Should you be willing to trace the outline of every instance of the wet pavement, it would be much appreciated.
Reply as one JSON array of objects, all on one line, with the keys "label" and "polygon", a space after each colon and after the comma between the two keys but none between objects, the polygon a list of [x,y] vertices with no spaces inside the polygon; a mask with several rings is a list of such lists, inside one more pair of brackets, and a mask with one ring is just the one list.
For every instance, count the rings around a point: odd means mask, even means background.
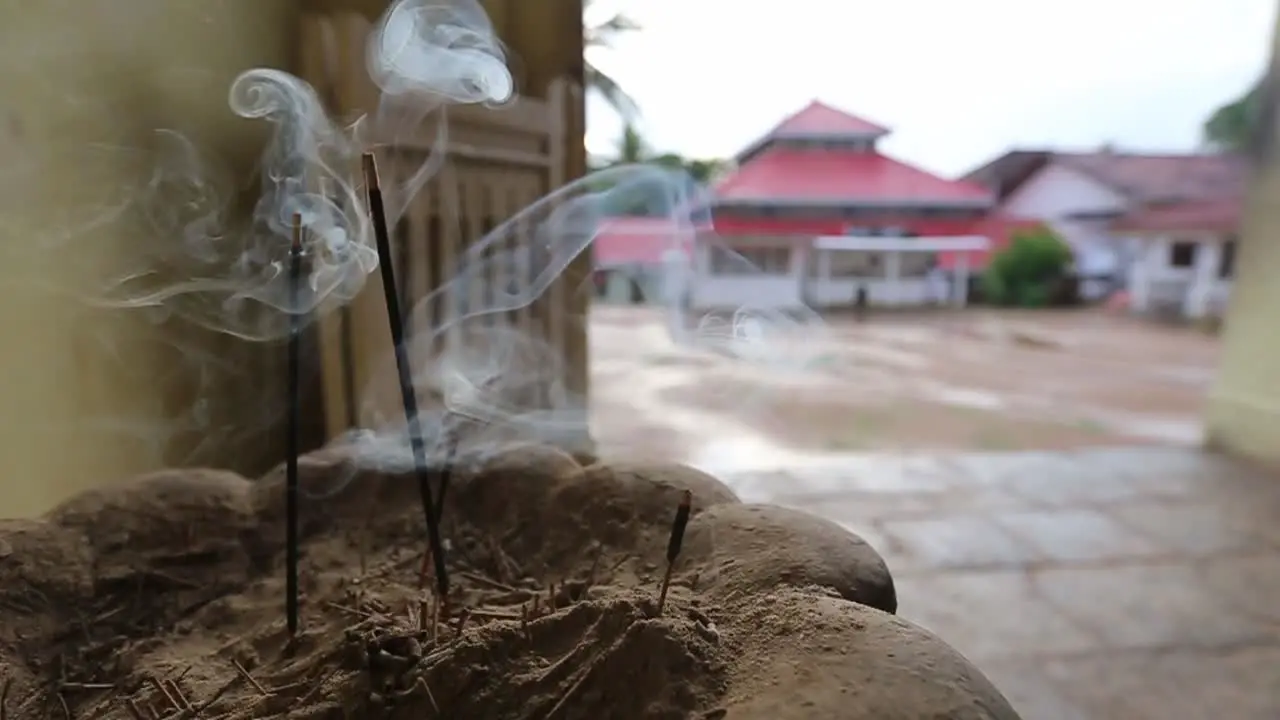
[{"label": "wet pavement", "polygon": [[726,479],[746,500],[766,500],[811,511],[842,523],[876,547],[887,560],[897,583],[901,615],[939,634],[983,669],[1027,720],[1214,718],[1218,720],[1275,720],[1280,717],[1280,477],[1190,449],[1138,447],[1056,452],[925,455],[885,454],[784,460],[774,469],[725,465],[708,456],[701,465]]}]

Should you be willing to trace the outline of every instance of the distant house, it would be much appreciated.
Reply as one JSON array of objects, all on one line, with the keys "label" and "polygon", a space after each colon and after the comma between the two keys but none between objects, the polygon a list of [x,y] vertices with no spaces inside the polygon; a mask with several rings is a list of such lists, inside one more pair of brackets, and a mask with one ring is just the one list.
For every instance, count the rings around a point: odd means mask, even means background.
[{"label": "distant house", "polygon": [[631,217],[607,218],[598,230],[592,245],[596,295],[609,302],[629,304],[648,303],[668,303],[674,300],[675,285],[687,271],[693,235],[697,229],[669,218]]},{"label": "distant house", "polygon": [[[1134,265],[1140,263],[1150,271],[1138,278],[1164,276],[1150,264],[1165,240],[1183,247],[1187,242],[1199,244],[1207,233],[1215,238],[1222,218],[1216,217],[1212,227],[1195,227],[1205,212],[1220,213],[1239,204],[1247,174],[1243,158],[1218,154],[1134,154],[1105,149],[1097,152],[1071,153],[1036,150],[1011,150],[963,177],[982,186],[995,195],[999,214],[1041,220],[1051,227],[1074,248],[1082,293],[1088,298],[1098,298],[1113,290],[1129,285]],[[1187,253],[1180,248],[1173,268],[1181,268]],[[1176,225],[1178,218],[1192,222],[1184,227]],[[1216,248],[1221,240],[1209,241]],[[1160,285],[1162,294],[1170,288]],[[1133,302],[1141,301],[1134,292]],[[1190,302],[1188,309],[1200,306]]]},{"label": "distant house", "polygon": [[1112,223],[1112,232],[1130,242],[1136,251],[1128,270],[1129,305],[1134,312],[1169,314],[1195,319],[1209,316],[1222,317],[1230,294],[1234,271],[1238,232],[1243,206],[1237,197],[1216,200],[1180,202],[1146,207],[1122,216]]},{"label": "distant house", "polygon": [[710,199],[712,226],[697,234],[691,260],[691,305],[699,308],[762,305],[778,308],[807,306],[819,309],[851,305],[861,290],[872,305],[913,306],[938,303],[964,305],[971,273],[984,267],[989,250],[1004,243],[1015,223],[991,215],[996,196],[975,182],[947,180],[881,153],[876,144],[891,131],[880,125],[814,100],[736,155],[737,167],[713,188]]},{"label": "distant house", "polygon": [[984,267],[990,252],[1003,246],[1013,231],[1041,223],[992,212],[998,196],[978,183],[945,179],[881,153],[877,143],[891,131],[882,126],[814,100],[737,154],[735,167],[704,196],[709,207],[691,208],[690,216],[711,217],[702,227],[680,226],[666,219],[616,217],[606,220],[593,244],[598,294],[619,302],[653,301],[679,292],[681,301],[694,309],[750,306],[832,308],[851,306],[862,291],[870,304],[884,306],[965,305],[971,280]]}]

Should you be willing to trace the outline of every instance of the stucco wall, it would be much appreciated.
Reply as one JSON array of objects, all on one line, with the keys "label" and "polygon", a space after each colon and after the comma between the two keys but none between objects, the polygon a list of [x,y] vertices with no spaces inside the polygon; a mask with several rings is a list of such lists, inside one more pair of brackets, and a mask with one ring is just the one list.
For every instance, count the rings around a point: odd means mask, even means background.
[{"label": "stucco wall", "polygon": [[[0,4],[0,194],[0,328],[0,400],[2,404],[0,517],[32,515],[87,487],[113,482],[160,466],[205,464],[254,472],[281,459],[282,379],[283,350],[277,345],[249,344],[150,312],[95,306],[103,285],[118,280],[161,242],[182,242],[180,237],[157,237],[136,213],[119,216],[111,212],[144,189],[155,160],[157,127],[181,132],[227,162],[237,179],[248,179],[266,138],[264,124],[236,118],[227,107],[227,87],[238,73],[255,65],[294,69],[300,10],[361,10],[373,18],[387,6],[387,0],[257,0],[43,0]],[[554,78],[582,81],[581,0],[550,0],[538,3],[485,0],[495,26],[512,52],[521,91],[542,94]],[[571,391],[586,394],[586,335],[576,331],[568,338]],[[569,141],[564,177],[577,177],[585,167],[585,146]],[[585,285],[591,264],[585,254],[564,272],[570,287]],[[580,93],[567,119],[567,135],[581,137],[584,119]],[[585,315],[586,293],[570,298],[570,314]]]},{"label": "stucco wall", "polygon": [[[1275,281],[1280,275],[1280,169],[1280,152],[1276,152],[1277,129],[1273,110],[1263,114],[1273,121],[1262,129],[1266,136],[1258,145],[1269,154],[1258,159],[1260,167],[1251,182],[1242,235],[1237,254],[1231,300],[1223,330],[1223,345],[1219,374],[1207,406],[1207,438],[1209,446],[1268,462],[1280,462],[1280,331],[1280,284]],[[1273,29],[1270,75],[1273,84],[1280,71],[1280,16]],[[1270,103],[1280,102],[1280,95],[1271,94]]]},{"label": "stucco wall", "polygon": [[103,283],[115,280],[158,242],[181,242],[149,233],[136,215],[117,217],[111,211],[144,187],[156,147],[155,128],[166,128],[189,134],[246,174],[261,148],[261,126],[233,116],[227,108],[227,86],[239,71],[258,65],[289,67],[297,4],[289,0],[222,0],[216,3],[160,0],[45,0],[0,3],[0,164],[0,333],[0,396],[2,403],[0,517],[35,514],[81,488],[123,478],[142,470],[198,458],[209,446],[204,441],[241,443],[223,454],[233,464],[261,461],[261,429],[272,424],[272,414],[234,400],[257,383],[256,394],[270,393],[272,358],[212,334],[179,329],[154,313],[92,307]]},{"label": "stucco wall", "polygon": [[1208,436],[1210,445],[1269,461],[1280,461],[1280,283],[1275,282],[1280,273],[1280,190],[1280,173],[1274,163],[1254,185],[1236,265],[1236,273],[1222,338],[1223,344],[1219,375],[1211,394],[1207,414]]}]

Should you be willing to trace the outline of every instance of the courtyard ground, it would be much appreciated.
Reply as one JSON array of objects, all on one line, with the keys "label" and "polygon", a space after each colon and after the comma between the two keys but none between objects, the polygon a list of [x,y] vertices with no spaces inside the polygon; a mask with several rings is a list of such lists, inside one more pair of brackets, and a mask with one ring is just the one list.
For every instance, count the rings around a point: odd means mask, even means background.
[{"label": "courtyard ground", "polygon": [[[661,449],[693,462],[711,455],[804,452],[1061,449],[1152,443],[1194,445],[1201,439],[1201,408],[1213,377],[1217,354],[1216,340],[1196,330],[1171,328],[1093,311],[1025,313],[963,312],[954,314],[882,315],[862,324],[833,319],[804,356],[808,368],[773,368],[768,359],[748,363],[708,350],[674,344],[658,310],[603,306],[591,318],[593,409],[598,439],[609,448]],[[793,348],[775,349],[784,360],[800,356]]]},{"label": "courtyard ground", "polygon": [[1024,315],[975,312],[949,316],[886,316],[863,326],[834,323],[811,368],[774,373],[712,352],[672,344],[658,314],[645,309],[601,308],[592,317],[594,431],[605,451],[684,461],[718,475],[746,499],[803,508],[839,522],[871,543],[886,559],[898,585],[901,615],[934,631],[978,664],[1028,720],[1215,718],[1222,720],[1275,720],[1280,712],[1280,478],[1273,473],[1198,451],[1199,413],[1212,378],[1216,341],[1202,334],[1087,312]]}]

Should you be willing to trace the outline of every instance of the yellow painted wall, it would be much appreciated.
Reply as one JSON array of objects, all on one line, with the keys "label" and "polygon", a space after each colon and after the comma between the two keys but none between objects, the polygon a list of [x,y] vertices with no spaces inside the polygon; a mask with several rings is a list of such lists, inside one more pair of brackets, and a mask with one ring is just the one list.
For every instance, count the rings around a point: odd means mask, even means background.
[{"label": "yellow painted wall", "polygon": [[[1224,328],[1222,360],[1218,379],[1211,395],[1208,411],[1208,438],[1210,446],[1269,462],[1280,461],[1280,149],[1275,149],[1259,169],[1251,186],[1240,251],[1236,266],[1238,272]],[[1280,72],[1280,22],[1278,18],[1272,59],[1273,73]],[[1278,128],[1270,127],[1269,132],[1275,134]]]},{"label": "yellow painted wall", "polygon": [[156,149],[155,127],[191,135],[246,177],[262,145],[262,126],[233,116],[226,106],[227,86],[240,71],[258,65],[289,67],[298,5],[291,0],[219,0],[215,2],[176,2],[172,0],[42,0],[0,3],[0,338],[0,517],[38,513],[77,490],[159,466],[211,460],[215,444],[227,464],[245,467],[263,463],[262,427],[271,425],[271,414],[243,401],[273,383],[269,351],[189,329],[145,311],[93,308],[102,284],[139,265],[159,242],[180,242],[145,230],[136,213],[114,214],[112,210],[144,188]]},{"label": "yellow painted wall", "polygon": [[[154,128],[168,128],[194,137],[205,150],[226,160],[239,177],[248,177],[264,140],[262,124],[236,118],[225,105],[228,85],[239,72],[254,66],[293,68],[301,0],[42,0],[0,3],[0,338],[0,518],[37,514],[77,491],[165,465],[208,464],[254,472],[280,459],[280,382],[283,351],[277,346],[250,345],[147,312],[93,307],[101,285],[131,269],[163,239],[146,229],[137,216],[113,216],[111,210],[144,186],[155,156]],[[555,77],[582,78],[581,0],[486,2],[504,39],[517,55],[524,88],[539,92]],[[377,15],[386,0],[313,0],[308,9],[363,9]],[[585,149],[571,142],[569,178],[585,169]],[[585,335],[575,341],[571,363],[585,367]],[[573,132],[582,134],[581,104],[572,117]],[[585,278],[585,257],[568,272]],[[585,372],[574,373],[585,390]]]}]

